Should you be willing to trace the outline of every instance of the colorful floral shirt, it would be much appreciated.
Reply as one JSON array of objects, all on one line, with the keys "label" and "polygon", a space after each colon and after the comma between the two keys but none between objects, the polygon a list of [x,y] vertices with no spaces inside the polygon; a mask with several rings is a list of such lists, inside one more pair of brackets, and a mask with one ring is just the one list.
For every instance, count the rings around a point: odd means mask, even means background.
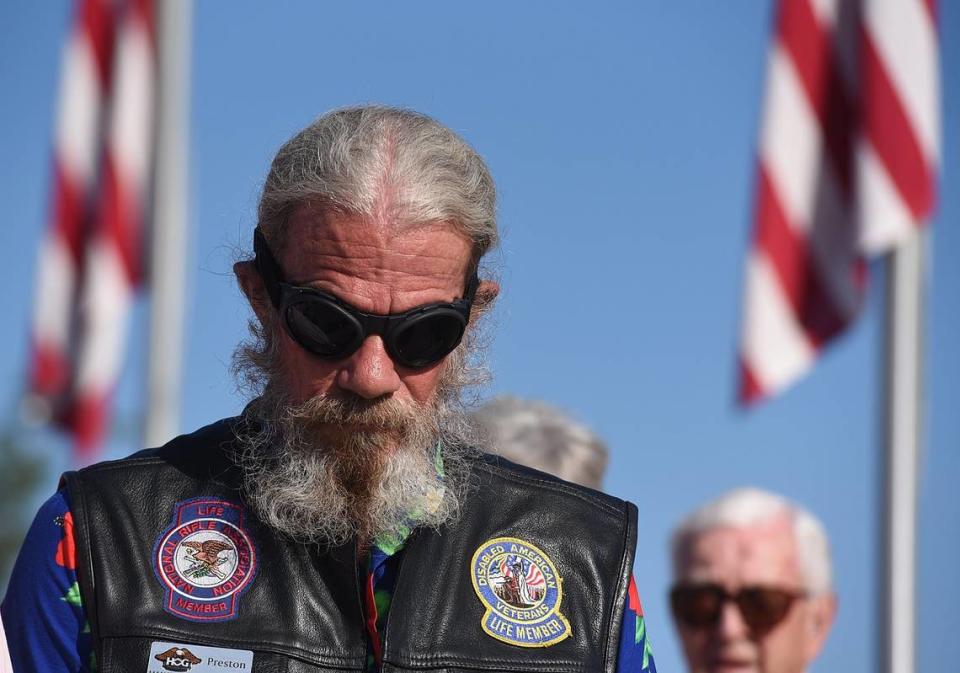
[{"label": "colorful floral shirt", "polygon": [[[15,673],[91,673],[96,670],[91,632],[81,601],[77,579],[72,517],[65,494],[61,491],[48,500],[41,508],[27,535],[9,582],[7,592],[0,609]],[[376,540],[366,560],[365,599],[366,630],[369,637],[368,670],[374,673],[380,669],[382,634],[408,530],[396,536]],[[636,586],[631,577],[627,607],[624,611],[617,671],[621,673],[656,673]]]}]

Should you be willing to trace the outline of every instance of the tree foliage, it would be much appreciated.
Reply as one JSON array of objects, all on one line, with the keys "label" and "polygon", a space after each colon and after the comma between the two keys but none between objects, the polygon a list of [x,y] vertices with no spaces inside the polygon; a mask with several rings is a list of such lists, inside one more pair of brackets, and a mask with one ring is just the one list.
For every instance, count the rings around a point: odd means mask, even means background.
[{"label": "tree foliage", "polygon": [[45,460],[29,454],[26,450],[22,439],[14,429],[9,427],[0,431],[0,586],[4,586],[29,525],[34,503],[34,495],[45,474]]}]

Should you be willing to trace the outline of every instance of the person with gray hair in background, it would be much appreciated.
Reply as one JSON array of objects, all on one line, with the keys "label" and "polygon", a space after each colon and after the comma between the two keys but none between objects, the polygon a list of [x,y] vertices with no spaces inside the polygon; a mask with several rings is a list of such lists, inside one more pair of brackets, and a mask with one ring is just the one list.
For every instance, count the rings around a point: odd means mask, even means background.
[{"label": "person with gray hair in background", "polygon": [[26,538],[1,609],[17,673],[99,671],[186,670],[202,662],[204,671],[449,671],[656,673],[631,572],[637,537],[637,509],[628,502],[488,457],[473,441],[462,392],[480,377],[475,326],[500,289],[479,264],[498,239],[494,182],[482,158],[461,137],[428,116],[404,109],[369,105],[331,111],[294,135],[276,154],[263,187],[251,254],[233,268],[253,314],[250,339],[235,350],[235,370],[253,397],[243,412],[129,457],[64,475],[61,489],[44,504]]},{"label": "person with gray hair in background", "polygon": [[601,488],[608,461],[608,451],[604,442],[586,426],[573,420],[567,415],[546,403],[505,395],[490,400],[472,414],[472,419],[483,435],[485,448],[516,463],[552,474],[562,479],[595,489]]},{"label": "person with gray hair in background", "polygon": [[828,540],[822,524],[805,509],[776,494],[753,488],[742,488],[730,492],[690,513],[674,531],[671,543],[674,584],[670,592],[671,609],[690,673],[803,673],[820,653],[836,614],[836,598],[833,590]]}]

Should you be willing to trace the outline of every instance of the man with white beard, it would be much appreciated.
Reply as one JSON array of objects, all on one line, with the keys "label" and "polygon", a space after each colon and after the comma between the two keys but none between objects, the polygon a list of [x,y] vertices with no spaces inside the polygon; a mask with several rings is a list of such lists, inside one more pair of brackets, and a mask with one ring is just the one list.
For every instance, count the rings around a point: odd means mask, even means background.
[{"label": "man with white beard", "polygon": [[[252,339],[235,353],[236,373],[256,394],[244,412],[130,457],[64,475],[61,491],[43,506],[25,543],[2,608],[16,671],[81,671],[96,665],[100,671],[583,671],[655,671],[631,570],[637,537],[634,505],[483,454],[471,440],[460,391],[480,376],[473,350],[477,322],[499,293],[495,281],[479,277],[481,257],[497,242],[494,185],[484,162],[462,139],[429,117],[405,110],[367,106],[328,112],[280,148],[264,185],[251,258],[235,264],[236,277],[253,310]],[[507,585],[535,588],[533,604],[500,600],[497,590]]]}]

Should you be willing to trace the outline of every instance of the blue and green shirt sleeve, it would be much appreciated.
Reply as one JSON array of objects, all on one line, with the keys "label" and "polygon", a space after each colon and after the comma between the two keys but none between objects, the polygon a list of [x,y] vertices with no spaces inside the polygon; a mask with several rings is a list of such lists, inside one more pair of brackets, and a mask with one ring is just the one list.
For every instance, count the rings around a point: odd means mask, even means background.
[{"label": "blue and green shirt sleeve", "polygon": [[622,673],[656,673],[656,668],[647,632],[642,608],[634,579],[631,577],[628,592],[628,599],[624,609],[617,672]]},{"label": "blue and green shirt sleeve", "polygon": [[76,551],[73,534],[73,521],[65,494],[59,491],[41,507],[26,537],[9,580],[6,594],[0,608],[13,668],[16,673],[85,673],[93,670],[91,632],[81,603],[76,571]]}]

